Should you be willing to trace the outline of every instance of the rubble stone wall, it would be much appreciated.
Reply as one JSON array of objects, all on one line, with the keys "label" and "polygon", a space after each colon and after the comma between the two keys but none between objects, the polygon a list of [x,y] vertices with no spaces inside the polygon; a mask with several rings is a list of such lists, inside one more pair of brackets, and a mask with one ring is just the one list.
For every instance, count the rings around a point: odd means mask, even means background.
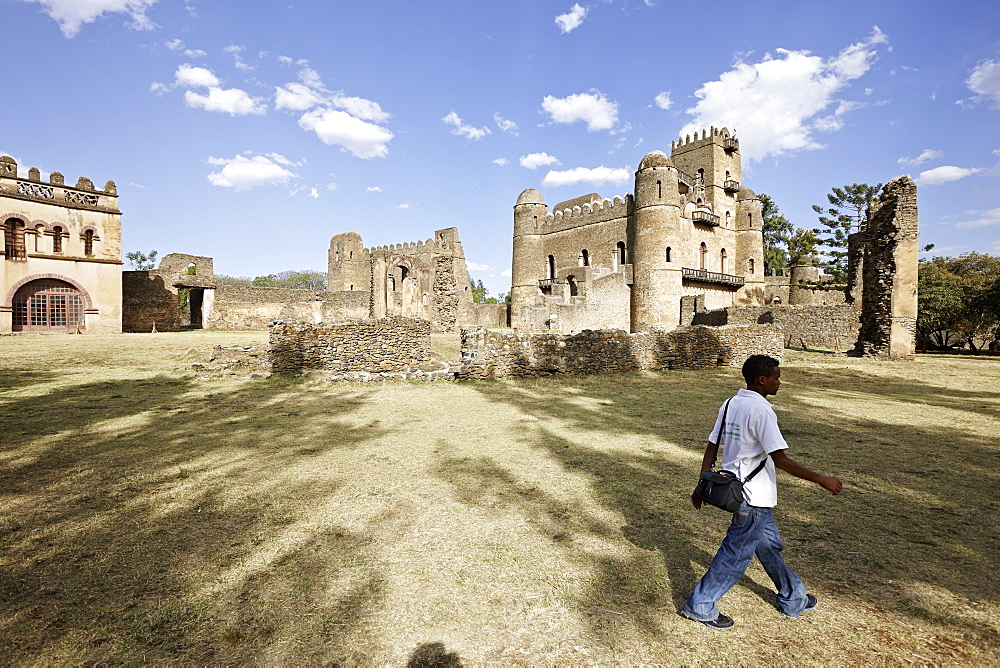
[{"label": "rubble stone wall", "polygon": [[314,324],[296,321],[276,321],[270,325],[269,354],[272,373],[292,372],[304,369],[318,369],[340,372],[366,371],[375,373],[404,371],[430,359],[430,322],[422,319],[391,317],[390,318],[357,320],[333,324]]},{"label": "rubble stone wall", "polygon": [[458,378],[465,380],[475,380],[631,371],[646,369],[698,369],[723,365],[740,366],[751,354],[767,354],[781,359],[783,339],[779,326],[741,325],[721,327],[684,327],[669,331],[658,331],[630,334],[622,330],[586,330],[576,334],[495,332],[481,328],[462,330],[462,365]]},{"label": "rubble stone wall", "polygon": [[324,322],[334,322],[367,317],[369,310],[369,292],[357,290],[353,291],[331,292],[293,289],[224,285],[216,287],[214,304],[205,324],[205,329],[222,330],[267,330],[273,320],[296,320],[315,323]]},{"label": "rubble stone wall", "polygon": [[780,325],[784,339],[784,346],[791,348],[804,347],[846,351],[852,347],[859,329],[859,312],[856,307],[846,304],[828,305],[760,306],[734,307],[709,311],[701,311],[694,314],[693,324],[713,326],[732,325]]}]

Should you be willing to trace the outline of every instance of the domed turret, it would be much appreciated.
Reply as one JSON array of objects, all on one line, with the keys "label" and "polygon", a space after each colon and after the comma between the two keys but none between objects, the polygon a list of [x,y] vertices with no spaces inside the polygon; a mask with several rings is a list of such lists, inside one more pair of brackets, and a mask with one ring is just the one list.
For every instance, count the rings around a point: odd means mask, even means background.
[{"label": "domed turret", "polygon": [[663,151],[655,150],[647,154],[642,160],[638,168],[639,171],[652,167],[674,167],[673,163],[670,157],[666,155]]},{"label": "domed turret", "polygon": [[515,206],[525,204],[545,204],[544,198],[539,191],[533,188],[526,188],[518,197]]}]

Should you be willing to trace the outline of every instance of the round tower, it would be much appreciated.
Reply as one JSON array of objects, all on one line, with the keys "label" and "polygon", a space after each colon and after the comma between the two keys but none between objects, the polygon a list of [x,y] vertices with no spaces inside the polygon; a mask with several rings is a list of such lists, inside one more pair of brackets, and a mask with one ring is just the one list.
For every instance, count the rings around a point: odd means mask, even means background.
[{"label": "round tower", "polygon": [[766,282],[764,274],[765,264],[762,224],[762,212],[761,201],[753,191],[745,187],[741,187],[737,196],[736,219],[736,253],[730,273],[744,277],[744,284],[737,296],[737,304],[765,305]]},{"label": "round tower", "polygon": [[519,330],[523,325],[521,314],[522,308],[533,304],[536,296],[540,295],[538,280],[543,277],[544,262],[541,229],[547,216],[547,207],[541,193],[532,188],[527,188],[520,194],[514,207],[514,231],[513,242],[511,298],[511,327]]},{"label": "round tower", "polygon": [[679,263],[668,261],[667,251],[676,235],[680,217],[678,182],[677,173],[670,158],[661,151],[657,150],[645,155],[635,175],[634,207],[629,234],[632,261],[631,314],[631,330],[635,332],[656,329],[672,329],[679,325],[682,278]]},{"label": "round tower", "polygon": [[331,239],[328,255],[328,289],[332,292],[359,290],[366,291],[371,289],[370,265],[363,244],[362,236],[354,232],[335,234]]}]

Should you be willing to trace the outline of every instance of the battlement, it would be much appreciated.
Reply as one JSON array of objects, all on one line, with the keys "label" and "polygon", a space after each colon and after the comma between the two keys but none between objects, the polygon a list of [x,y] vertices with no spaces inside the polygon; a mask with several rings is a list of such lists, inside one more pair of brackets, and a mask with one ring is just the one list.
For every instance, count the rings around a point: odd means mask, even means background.
[{"label": "battlement", "polygon": [[540,233],[544,234],[618,219],[626,217],[630,214],[633,207],[633,196],[630,192],[622,196],[615,196],[611,199],[605,198],[581,205],[577,205],[548,213],[540,229]]},{"label": "battlement", "polygon": [[5,195],[21,199],[40,201],[66,207],[89,209],[100,209],[118,212],[117,189],[114,181],[108,180],[103,191],[96,191],[93,183],[88,177],[79,177],[75,187],[66,186],[64,176],[59,172],[51,172],[47,184],[41,181],[40,170],[34,167],[30,168],[26,178],[18,178],[18,166],[15,160],[9,156],[0,156],[0,191]]},{"label": "battlement", "polygon": [[728,151],[739,151],[739,139],[726,128],[717,128],[713,126],[708,130],[702,129],[700,139],[696,131],[693,136],[689,134],[671,142],[671,156],[713,144],[718,145]]},{"label": "battlement", "polygon": [[414,254],[424,250],[432,250],[443,246],[433,239],[428,239],[424,241],[404,242],[374,247],[364,249],[365,253],[372,254],[370,253],[385,252],[404,254]]}]

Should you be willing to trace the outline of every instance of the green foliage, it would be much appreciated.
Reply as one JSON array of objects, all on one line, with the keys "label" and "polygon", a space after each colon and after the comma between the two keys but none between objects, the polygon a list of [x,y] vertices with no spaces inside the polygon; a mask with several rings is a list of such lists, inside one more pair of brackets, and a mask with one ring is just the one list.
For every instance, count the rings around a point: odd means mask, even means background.
[{"label": "green foliage", "polygon": [[779,213],[779,209],[770,196],[762,193],[758,195],[762,205],[762,224],[765,254],[765,266],[769,269],[783,269],[789,265],[789,256],[788,251],[789,241],[793,233],[793,224]]},{"label": "green foliage", "polygon": [[1000,257],[974,252],[957,257],[938,257],[920,262],[918,278],[918,333],[924,346],[928,344],[943,347],[962,342],[974,351],[992,342],[1000,340]]},{"label": "green foliage", "polygon": [[813,211],[818,214],[818,219],[823,227],[812,229],[818,235],[827,260],[821,266],[837,280],[846,280],[848,237],[851,233],[858,231],[866,217],[869,204],[877,200],[882,184],[873,185],[856,183],[842,187],[834,187],[827,195],[829,205],[826,209],[819,205],[812,205]]},{"label": "green foliage", "polygon": [[476,303],[494,303],[496,302],[484,302],[488,294],[488,291],[481,279],[477,281],[470,280],[470,284],[472,292],[473,302]]},{"label": "green foliage", "polygon": [[140,251],[127,252],[126,257],[132,270],[141,271],[147,271],[155,269],[155,259],[158,253],[155,249],[148,253],[144,253]]},{"label": "green foliage", "polygon": [[805,230],[801,228],[796,228],[794,233],[789,237],[787,241],[790,264],[792,266],[804,264],[813,264],[814,260],[813,255],[817,246],[821,241],[815,232],[811,230]]},{"label": "green foliage", "polygon": [[288,270],[273,274],[255,277],[249,284],[255,287],[267,287],[291,289],[301,289],[319,291],[327,291],[327,273],[308,270],[297,271]]},{"label": "green foliage", "polygon": [[247,286],[251,286],[251,279],[247,277],[238,277],[216,274],[214,277],[217,285]]}]

